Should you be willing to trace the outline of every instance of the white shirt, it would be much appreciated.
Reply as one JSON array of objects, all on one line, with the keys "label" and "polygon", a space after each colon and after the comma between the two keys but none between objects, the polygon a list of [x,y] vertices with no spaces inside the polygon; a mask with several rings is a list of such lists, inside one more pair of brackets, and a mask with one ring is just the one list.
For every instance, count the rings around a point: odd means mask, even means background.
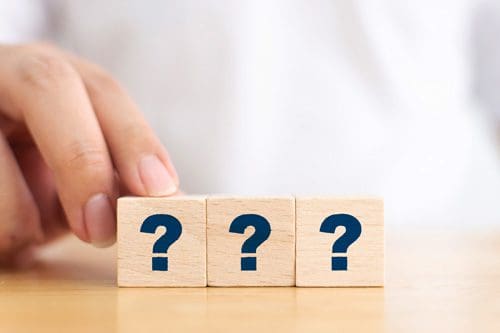
[{"label": "white shirt", "polygon": [[[500,166],[492,128],[471,96],[471,47],[467,38],[473,9],[469,1],[294,1],[162,1],[150,2],[117,0],[95,1],[5,2],[0,7],[12,7],[5,21],[0,9],[0,40],[13,41],[47,35],[63,46],[104,66],[127,87],[169,150],[180,175],[183,189],[195,193],[376,195],[385,197],[386,223],[463,224],[500,222]],[[12,28],[13,22],[23,28]]]}]

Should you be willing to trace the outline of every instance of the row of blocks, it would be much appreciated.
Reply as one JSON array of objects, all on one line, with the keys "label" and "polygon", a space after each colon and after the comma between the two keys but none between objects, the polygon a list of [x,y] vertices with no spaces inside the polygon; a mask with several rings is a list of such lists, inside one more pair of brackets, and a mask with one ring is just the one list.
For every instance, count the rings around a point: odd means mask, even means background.
[{"label": "row of blocks", "polygon": [[130,287],[154,286],[161,287],[247,286],[384,286],[384,233],[383,200],[375,198],[284,197],[217,197],[185,196],[169,198],[123,197],[118,200],[118,285]]}]

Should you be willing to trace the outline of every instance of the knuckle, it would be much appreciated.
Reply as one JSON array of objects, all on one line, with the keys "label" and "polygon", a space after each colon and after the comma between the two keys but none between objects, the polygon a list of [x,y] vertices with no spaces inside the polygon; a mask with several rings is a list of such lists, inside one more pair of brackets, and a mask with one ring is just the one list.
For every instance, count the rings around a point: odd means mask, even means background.
[{"label": "knuckle", "polygon": [[59,56],[43,52],[41,53],[29,53],[21,58],[19,68],[21,80],[25,83],[37,88],[46,89],[51,87],[61,81],[65,81],[75,77],[75,71],[69,63]]},{"label": "knuckle", "polygon": [[100,148],[97,148],[95,144],[77,142],[69,145],[62,158],[55,167],[55,169],[61,171],[66,170],[70,170],[73,172],[91,172],[95,174],[101,173],[109,168],[109,158],[106,151]]}]

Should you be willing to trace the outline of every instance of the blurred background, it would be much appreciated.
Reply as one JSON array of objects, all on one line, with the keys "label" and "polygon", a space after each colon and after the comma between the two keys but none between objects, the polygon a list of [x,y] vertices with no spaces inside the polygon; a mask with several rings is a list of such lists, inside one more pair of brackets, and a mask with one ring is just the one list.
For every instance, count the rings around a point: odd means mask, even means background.
[{"label": "blurred background", "polygon": [[377,1],[216,1],[212,0],[166,1],[97,0],[57,1],[0,0],[0,43],[14,43],[47,40],[101,65],[113,74],[129,91],[168,149],[180,175],[182,188],[189,193],[332,195],[373,195],[385,197],[386,224],[420,224],[427,229],[435,225],[500,224],[500,161],[499,156],[500,106],[500,5],[492,1],[399,1],[395,0]]}]

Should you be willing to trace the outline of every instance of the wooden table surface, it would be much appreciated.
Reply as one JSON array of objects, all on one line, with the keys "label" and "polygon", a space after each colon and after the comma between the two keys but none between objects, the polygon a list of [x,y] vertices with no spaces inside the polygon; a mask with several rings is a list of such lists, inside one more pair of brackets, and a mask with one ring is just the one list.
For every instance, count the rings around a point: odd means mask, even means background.
[{"label": "wooden table surface", "polygon": [[143,332],[155,330],[162,332],[224,332],[228,331],[265,332],[380,332],[500,332],[500,228],[485,227],[474,230],[437,229],[427,224],[419,230],[388,226],[386,233],[386,288],[250,288],[148,289],[116,288],[115,283],[116,266],[115,249],[98,250],[69,238],[50,247],[40,254],[39,263],[33,268],[23,271],[0,271],[0,332]]}]

